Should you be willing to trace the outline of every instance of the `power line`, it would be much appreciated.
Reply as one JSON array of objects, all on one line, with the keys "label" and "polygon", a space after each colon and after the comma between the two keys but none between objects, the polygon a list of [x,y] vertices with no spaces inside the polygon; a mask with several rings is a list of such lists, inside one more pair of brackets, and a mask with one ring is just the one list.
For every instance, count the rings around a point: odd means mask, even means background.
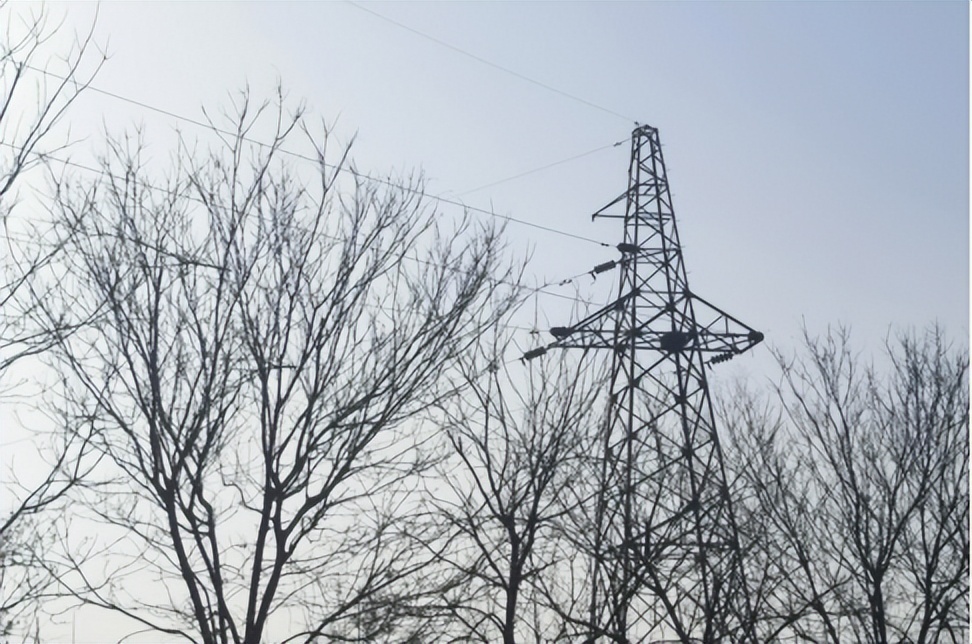
[{"label": "power line", "polygon": [[623,114],[557,88],[481,57],[395,20],[351,0],[345,0],[347,4],[419,36],[483,64],[508,74],[574,101],[624,120],[630,124],[637,121]]},{"label": "power line", "polygon": [[[326,167],[335,168],[358,178],[400,189],[415,194],[419,194],[435,201],[530,227],[547,232],[607,247],[612,245],[589,237],[565,231],[508,215],[503,215],[490,210],[469,205],[457,200],[438,195],[429,194],[419,189],[363,173],[346,166],[338,167],[313,157],[282,148],[278,148],[281,153],[298,159],[315,163],[323,163]],[[262,147],[269,147],[269,144],[244,136],[239,133],[221,128],[210,122],[205,122],[178,114],[89,84],[86,90],[107,96],[217,133],[240,138],[240,140]],[[32,66],[27,66],[30,70],[61,80],[65,80],[62,76],[46,70]],[[547,166],[557,165],[559,162]]]},{"label": "power line", "polygon": [[[220,266],[203,261],[159,246],[146,241],[114,234],[101,232],[99,236],[113,237],[151,250],[163,256],[168,257],[180,262],[218,271],[223,270]],[[192,201],[205,204],[203,200],[188,194],[156,186],[143,181],[135,181],[143,188],[169,195],[181,194],[181,196]],[[115,179],[121,178],[111,173],[47,155],[47,159],[76,167]],[[434,268],[441,268],[458,274],[461,269],[412,256],[406,255],[405,259]],[[33,236],[12,233],[6,229],[2,236],[8,240],[16,242],[34,242],[38,239]],[[542,291],[551,284],[546,284],[540,287],[525,289],[527,293],[526,297],[531,297],[541,292],[559,297],[581,302],[579,299]],[[508,329],[527,332],[533,334],[537,333],[537,328],[527,327],[507,323],[502,326]],[[368,309],[389,313],[394,311],[382,305],[370,305]],[[503,280],[496,280],[496,283],[520,289],[520,284]],[[319,232],[315,234],[323,238],[342,242],[341,238]],[[298,230],[309,232],[305,227],[293,226]],[[11,144],[0,142],[4,147],[16,147]],[[515,362],[518,358],[507,361],[507,363]]]},{"label": "power line", "polygon": [[477,187],[460,193],[459,196],[463,196],[491,187],[526,176],[594,154],[598,152],[622,145],[628,140],[626,139],[614,143],[602,146],[577,155],[573,156],[536,168],[486,184]]},{"label": "power line", "polygon": [[[572,283],[580,277],[590,272],[586,272],[562,280],[554,281],[548,281],[539,286],[526,289],[528,298],[540,294],[547,295],[587,305],[592,303],[579,297],[574,297],[546,290],[552,287],[562,286]],[[51,155],[32,151],[33,155],[41,159],[53,161],[89,172],[113,179],[126,179],[108,171],[106,168],[99,169],[85,164]],[[136,179],[134,183],[145,189],[171,196],[180,196],[203,205],[207,205],[205,201],[196,196],[155,185],[143,180]],[[434,267],[457,271],[449,267],[416,257],[407,257],[412,261]],[[320,233],[321,238],[342,242],[340,238]],[[0,141],[0,146],[17,149],[16,145]],[[499,283],[509,286],[520,287],[521,285],[499,280]],[[16,236],[7,233],[6,237],[13,240]],[[306,228],[297,228],[306,232]],[[20,240],[27,241],[27,237]]]}]

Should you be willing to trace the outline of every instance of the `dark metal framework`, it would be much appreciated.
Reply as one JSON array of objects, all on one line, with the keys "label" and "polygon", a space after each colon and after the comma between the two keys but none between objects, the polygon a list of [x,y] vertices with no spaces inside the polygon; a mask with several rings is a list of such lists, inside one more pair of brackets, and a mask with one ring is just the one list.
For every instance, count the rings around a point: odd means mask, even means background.
[{"label": "dark metal framework", "polygon": [[[617,246],[623,259],[598,266],[595,273],[618,265],[621,273],[617,300],[570,326],[550,329],[556,341],[526,354],[527,360],[553,348],[610,349],[613,357],[610,404],[597,471],[597,502],[588,547],[591,556],[589,613],[586,619],[590,641],[605,639],[621,642],[672,639],[684,642],[752,641],[750,606],[732,506],[707,383],[707,365],[727,360],[759,343],[764,336],[689,290],[657,128],[642,125],[633,130],[628,190],[593,216],[624,220],[624,241]],[[611,213],[622,202],[624,213]]]}]

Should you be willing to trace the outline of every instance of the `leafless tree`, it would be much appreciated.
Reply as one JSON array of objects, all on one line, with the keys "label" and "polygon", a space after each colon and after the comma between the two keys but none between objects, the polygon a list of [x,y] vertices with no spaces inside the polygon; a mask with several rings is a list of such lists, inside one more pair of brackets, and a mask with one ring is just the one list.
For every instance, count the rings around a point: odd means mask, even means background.
[{"label": "leafless tree", "polygon": [[465,372],[467,394],[445,409],[444,427],[453,453],[445,462],[441,489],[430,494],[450,541],[440,558],[453,576],[444,604],[460,625],[454,637],[459,641],[545,642],[571,638],[572,625],[560,617],[551,602],[551,589],[560,586],[577,570],[572,544],[563,537],[567,513],[580,501],[578,478],[597,437],[596,417],[604,410],[598,403],[600,390],[590,359],[570,362],[563,352],[528,363],[503,363],[501,350],[468,360]]},{"label": "leafless tree", "polygon": [[[420,414],[456,392],[448,376],[459,360],[514,304],[516,272],[505,256],[497,228],[438,217],[423,196],[419,179],[372,180],[355,171],[345,147],[332,158],[327,133],[315,139],[300,108],[288,113],[281,98],[258,106],[245,91],[233,101],[228,124],[212,123],[220,144],[208,149],[184,141],[166,173],[152,171],[138,137],[114,141],[99,179],[60,186],[59,213],[79,226],[65,254],[62,299],[43,307],[53,320],[69,312],[85,327],[61,339],[56,352],[69,392],[65,405],[74,420],[64,428],[89,440],[112,466],[103,488],[79,499],[98,529],[104,555],[75,562],[76,542],[65,547],[61,586],[85,604],[115,611],[159,634],[211,642],[403,640],[395,618],[423,588],[420,572],[430,556],[405,535],[415,482],[429,463],[424,447],[432,431],[417,420]],[[313,143],[317,164],[290,160],[282,146]],[[250,142],[266,124],[272,130],[265,145]]]},{"label": "leafless tree", "polygon": [[[94,78],[106,58],[93,43],[93,28],[62,57],[50,50],[57,45],[52,41],[57,31],[44,8],[27,14],[6,2],[0,2],[0,22],[3,32],[0,42],[0,217],[3,223],[4,253],[2,263],[3,274],[0,292],[0,372],[5,371],[16,359],[44,350],[50,341],[43,329],[33,329],[25,325],[29,320],[23,309],[32,299],[18,296],[36,284],[34,279],[63,245],[61,238],[65,231],[42,227],[36,209],[28,216],[13,222],[11,214],[17,201],[17,187],[24,172],[35,166],[46,164],[51,155],[70,146],[70,135],[55,129],[64,123],[65,114]],[[47,240],[45,244],[34,243],[40,239]]]},{"label": "leafless tree", "polygon": [[[30,303],[44,288],[43,272],[63,246],[63,231],[54,231],[44,225],[35,208],[21,217],[15,207],[24,172],[46,162],[46,155],[63,149],[70,143],[69,137],[56,131],[69,108],[88,85],[104,59],[93,44],[90,31],[61,57],[53,40],[56,30],[44,8],[27,12],[0,1],[0,143],[0,215],[3,249],[0,253],[0,379],[0,390],[8,394],[25,378],[10,368],[18,361],[44,351],[52,342],[46,328],[31,326]],[[44,592],[50,580],[38,562],[40,548],[50,534],[41,513],[56,506],[81,477],[87,467],[83,443],[59,437],[48,452],[40,456],[48,461],[42,472],[33,466],[29,475],[15,468],[4,471],[3,506],[0,510],[0,637],[9,635],[16,621],[30,611]],[[40,431],[35,444],[43,444]]]},{"label": "leafless tree", "polygon": [[745,525],[752,577],[759,580],[762,641],[789,639],[819,642],[968,642],[969,498],[969,396],[967,352],[950,347],[941,329],[934,328],[923,335],[904,335],[888,347],[890,366],[886,375],[852,353],[846,332],[840,329],[819,340],[808,338],[803,358],[780,359],[783,374],[778,406],[739,395],[727,414],[734,442],[734,462],[741,505],[748,513]]}]

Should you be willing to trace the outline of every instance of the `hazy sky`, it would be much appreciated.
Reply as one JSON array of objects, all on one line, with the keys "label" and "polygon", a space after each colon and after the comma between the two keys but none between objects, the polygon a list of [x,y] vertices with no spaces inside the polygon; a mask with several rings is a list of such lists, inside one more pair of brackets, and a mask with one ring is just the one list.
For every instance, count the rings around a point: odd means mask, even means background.
[{"label": "hazy sky", "polygon": [[[383,175],[392,169],[423,168],[431,193],[612,244],[622,237],[618,222],[591,222],[589,214],[624,190],[633,120],[660,128],[692,289],[765,333],[776,346],[791,346],[803,321],[816,333],[831,323],[847,323],[874,349],[891,326],[923,325],[939,319],[956,338],[968,336],[969,10],[966,2],[365,3],[103,3],[95,31],[111,55],[95,86],[191,118],[219,104],[246,81],[263,93],[279,78],[295,100],[303,99],[345,139],[357,132],[356,154],[361,169]],[[532,248],[531,274],[540,282],[572,276],[616,256],[612,250],[512,223],[508,231],[515,248]],[[140,122],[153,134],[192,126],[92,92],[76,112],[77,128]],[[476,192],[466,191],[620,141],[625,144]],[[84,28],[96,5],[53,5],[53,13],[66,12],[65,27]],[[541,296],[529,314],[555,311],[551,324],[567,322],[556,298]],[[476,56],[548,86],[552,91],[472,58]]]},{"label": "hazy sky", "polygon": [[[785,350],[793,347],[804,320],[814,334],[837,322],[852,326],[861,346],[877,351],[888,330],[939,321],[962,343],[969,334],[969,4],[958,2],[365,3],[103,3],[97,7],[96,38],[111,55],[93,86],[171,113],[199,119],[201,106],[215,108],[247,80],[257,94],[270,91],[278,77],[295,101],[302,99],[346,140],[357,132],[356,155],[360,169],[379,175],[412,168],[425,170],[429,193],[612,245],[622,239],[618,221],[591,222],[590,214],[624,191],[633,121],[659,127],[692,290],[766,334],[769,344]],[[510,222],[508,232],[514,252],[531,252],[530,281],[560,281],[618,256],[597,244]],[[192,135],[193,125],[97,92],[88,92],[71,114],[76,156],[99,151],[99,132],[142,124],[150,141],[177,126]],[[564,325],[570,304],[547,294],[525,308],[522,325]],[[50,3],[52,16],[65,16],[61,35],[90,26],[97,5]],[[617,278],[613,274],[595,284],[587,277],[559,289],[607,302]],[[769,364],[765,348],[760,355],[727,364],[728,371],[762,375]],[[597,149],[582,158],[480,190],[474,189]],[[443,213],[459,215],[459,207],[442,203]],[[524,347],[538,343],[524,332]]]}]

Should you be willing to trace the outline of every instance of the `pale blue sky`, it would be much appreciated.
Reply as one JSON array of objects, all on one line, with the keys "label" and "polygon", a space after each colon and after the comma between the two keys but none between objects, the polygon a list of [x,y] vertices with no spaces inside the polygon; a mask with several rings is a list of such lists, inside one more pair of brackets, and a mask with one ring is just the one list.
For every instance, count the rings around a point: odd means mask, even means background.
[{"label": "pale blue sky", "polygon": [[[959,338],[968,334],[969,10],[965,2],[858,2],[430,3],[369,3],[364,7],[504,67],[628,117],[660,127],[693,289],[766,332],[771,343],[790,345],[804,316],[814,331],[837,321],[850,324],[863,336],[882,336],[890,324],[920,325],[938,318]],[[98,29],[113,54],[95,85],[174,112],[198,117],[200,104],[214,105],[245,80],[264,90],[279,76],[294,98],[303,98],[346,137],[357,131],[361,168],[381,174],[392,168],[423,167],[430,180],[430,193],[454,196],[475,187],[627,138],[633,123],[501,72],[344,2],[325,3],[101,4]],[[628,144],[463,197],[467,203],[608,242],[621,238],[610,222],[591,223],[589,214],[624,188]],[[608,250],[512,224],[510,237],[535,249],[531,273],[552,279],[574,275],[612,256]],[[156,132],[168,128],[167,119],[106,98],[89,96],[85,114],[109,113],[112,127],[137,119]],[[89,19],[93,5],[53,5],[77,26]]]},{"label": "pale blue sky", "polygon": [[[650,2],[642,3],[370,3],[364,7],[504,67],[628,117],[660,127],[693,289],[755,326],[777,345],[790,346],[804,316],[813,331],[833,322],[847,322],[864,338],[881,338],[891,324],[920,325],[938,318],[959,338],[968,334],[968,7],[967,3],[799,2]],[[245,80],[264,90],[279,76],[295,98],[304,98],[345,137],[358,132],[358,159],[366,171],[421,167],[429,175],[431,193],[450,195],[627,138],[631,122],[536,86],[444,47],[348,3],[102,4],[97,32],[109,38],[111,57],[96,85],[177,113],[198,117],[201,102],[213,106]],[[621,231],[587,216],[624,188],[628,144],[463,197],[467,203],[612,243]],[[576,274],[612,256],[606,249],[511,224],[510,237],[535,249],[531,273],[551,279]],[[112,127],[137,119],[154,132],[168,128],[167,119],[106,98],[89,96],[85,114],[109,113]],[[80,26],[94,5],[53,6]],[[563,317],[557,304],[543,297],[538,307]]]}]

